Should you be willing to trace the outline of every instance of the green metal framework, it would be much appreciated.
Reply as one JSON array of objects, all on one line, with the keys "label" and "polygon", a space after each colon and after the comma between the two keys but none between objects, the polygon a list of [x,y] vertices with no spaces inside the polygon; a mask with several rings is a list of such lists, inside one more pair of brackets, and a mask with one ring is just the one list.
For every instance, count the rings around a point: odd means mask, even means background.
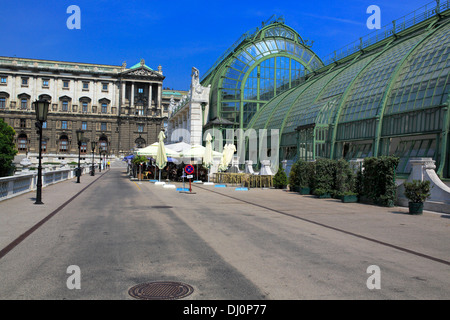
[{"label": "green metal framework", "polygon": [[267,101],[289,89],[300,84],[305,75],[324,66],[321,61],[296,31],[285,25],[281,19],[272,19],[261,27],[246,33],[221,57],[205,75],[201,82],[203,86],[211,85],[209,112],[209,120],[221,118],[232,122],[234,128],[244,128],[248,125],[252,118],[263,106]]},{"label": "green metal framework", "polygon": [[370,43],[336,61],[332,60],[328,65],[305,76],[297,86],[267,102],[252,119],[247,128],[280,130],[280,159],[296,159],[300,157],[307,160],[312,160],[318,157],[352,159],[375,155],[398,155],[401,160],[398,172],[407,174],[410,170],[408,164],[411,157],[432,157],[437,163],[439,176],[450,177],[449,154],[449,143],[450,113],[449,109],[450,31],[450,18],[449,1],[441,1],[434,5],[434,12],[428,11],[432,6],[428,6],[425,13],[411,15],[420,22],[416,24],[405,21],[410,28],[400,27],[394,23],[393,28],[379,41]]}]

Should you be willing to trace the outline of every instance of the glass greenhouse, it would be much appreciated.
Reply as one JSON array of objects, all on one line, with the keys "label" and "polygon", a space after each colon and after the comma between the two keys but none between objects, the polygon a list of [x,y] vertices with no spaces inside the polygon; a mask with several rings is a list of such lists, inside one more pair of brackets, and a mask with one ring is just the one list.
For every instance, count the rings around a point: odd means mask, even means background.
[{"label": "glass greenhouse", "polygon": [[440,1],[421,8],[405,17],[332,55],[324,63],[313,53],[296,32],[279,22],[270,24],[260,30],[241,44],[206,77],[206,84],[212,84],[210,107],[210,118],[222,117],[245,129],[280,129],[280,160],[315,159],[320,157],[352,159],[383,155],[397,155],[401,159],[398,172],[406,174],[410,172],[409,159],[416,157],[432,157],[436,162],[436,172],[442,177],[450,178],[450,120],[449,101],[450,1]]},{"label": "glass greenhouse", "polygon": [[264,105],[268,101],[281,93],[298,85],[303,81],[305,75],[324,66],[322,62],[296,31],[284,24],[283,18],[274,17],[263,23],[262,27],[251,30],[242,35],[234,45],[228,49],[204,75],[201,82],[203,86],[211,85],[211,91],[209,111],[209,119],[213,124],[215,119],[222,119],[232,128],[246,128],[252,118]]}]

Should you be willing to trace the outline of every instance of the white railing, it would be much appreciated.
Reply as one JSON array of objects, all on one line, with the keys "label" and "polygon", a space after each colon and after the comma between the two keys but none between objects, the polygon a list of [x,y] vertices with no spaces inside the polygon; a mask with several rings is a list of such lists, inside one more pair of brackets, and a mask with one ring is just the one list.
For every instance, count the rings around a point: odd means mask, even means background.
[{"label": "white railing", "polygon": [[[29,173],[22,173],[14,176],[4,177],[0,178],[0,201],[8,199],[31,191],[36,190],[37,178],[37,170]],[[43,187],[50,185],[76,177],[75,168],[66,168],[53,171],[42,171],[42,183]],[[82,173],[89,173],[90,166],[82,167]]]}]

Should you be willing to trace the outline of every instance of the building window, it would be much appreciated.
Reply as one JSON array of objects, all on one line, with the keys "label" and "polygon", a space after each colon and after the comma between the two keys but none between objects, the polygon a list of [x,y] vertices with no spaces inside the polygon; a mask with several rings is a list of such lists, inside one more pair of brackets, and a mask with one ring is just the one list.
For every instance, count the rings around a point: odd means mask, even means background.
[{"label": "building window", "polygon": [[23,135],[19,136],[18,141],[18,150],[21,151],[25,151],[26,153],[27,149],[27,146],[28,140],[26,136],[21,136]]},{"label": "building window", "polygon": [[63,83],[63,88],[64,88],[68,89],[69,87],[69,81],[68,80],[64,80]]},{"label": "building window", "polygon": [[83,121],[82,124],[81,129],[83,130],[87,130],[87,122]]},{"label": "building window", "polygon": [[61,121],[61,129],[67,129],[68,127],[68,122],[66,121]]},{"label": "building window", "polygon": [[66,138],[61,138],[59,142],[59,151],[62,152],[67,152],[68,150],[68,139]]},{"label": "building window", "polygon": [[106,103],[102,103],[101,108],[101,112],[103,113],[107,113],[107,104]]},{"label": "building window", "polygon": [[41,149],[42,153],[46,153],[47,149],[47,141],[45,140],[42,141]]},{"label": "building window", "polygon": [[144,132],[144,125],[138,125],[138,132],[140,133]]},{"label": "building window", "polygon": [[87,142],[82,142],[80,148],[80,153],[82,154],[86,154],[87,152]]},{"label": "building window", "polygon": [[107,124],[104,122],[102,122],[101,125],[101,131],[106,131],[107,129]]},{"label": "building window", "polygon": [[48,88],[49,86],[49,80],[47,79],[43,79],[42,81],[42,85],[44,88]]},{"label": "building window", "polygon": [[25,109],[23,110],[27,109],[28,101],[28,99],[21,99],[21,109]]},{"label": "building window", "polygon": [[47,128],[47,121],[46,121],[42,123],[42,128],[45,129]]},{"label": "building window", "polygon": [[107,83],[103,83],[102,86],[102,90],[104,91],[108,91],[108,84]]},{"label": "building window", "polygon": [[85,90],[89,90],[89,82],[83,82],[83,86],[82,89]]},{"label": "building window", "polygon": [[7,84],[7,77],[5,76],[1,76],[0,79],[0,83],[3,84]]},{"label": "building window", "polygon": [[136,110],[136,114],[140,116],[143,116],[144,114],[144,110],[143,106],[137,106]]},{"label": "building window", "polygon": [[67,112],[69,108],[69,105],[68,101],[63,101],[62,104],[62,111]]},{"label": "building window", "polygon": [[86,102],[82,102],[82,111],[83,113],[87,113],[88,111],[88,103]]},{"label": "building window", "polygon": [[100,140],[99,143],[99,151],[107,151],[108,144],[107,141],[103,140]]},{"label": "building window", "polygon": [[26,119],[20,119],[20,128],[26,128]]},{"label": "building window", "polygon": [[6,98],[4,97],[0,97],[0,109],[5,109],[6,107]]},{"label": "building window", "polygon": [[138,93],[141,93],[141,95],[144,91],[144,89],[142,88],[138,88]]},{"label": "building window", "polygon": [[28,86],[28,78],[22,78],[22,86]]}]

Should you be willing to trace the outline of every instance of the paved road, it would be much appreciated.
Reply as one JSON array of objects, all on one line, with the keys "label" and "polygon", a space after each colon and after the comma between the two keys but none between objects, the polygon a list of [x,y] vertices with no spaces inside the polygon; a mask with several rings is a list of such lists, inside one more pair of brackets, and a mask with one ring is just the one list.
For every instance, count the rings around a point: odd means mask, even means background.
[{"label": "paved road", "polygon": [[[233,188],[218,188],[194,185],[195,194],[185,194],[146,182],[130,181],[123,169],[113,165],[111,169],[93,177],[83,175],[81,185],[70,181],[44,188],[44,206],[32,205],[32,193],[0,202],[0,299],[133,299],[128,293],[129,288],[140,283],[159,280],[178,281],[191,285],[195,291],[185,300],[282,299],[290,300],[307,299],[450,299],[450,216],[427,212],[420,216],[409,216],[405,208],[384,208],[361,204],[345,204],[335,200],[317,199],[280,190],[263,190],[237,191]],[[68,278],[67,267],[77,265],[81,273],[81,288],[69,290],[66,284]],[[369,289],[366,283],[371,274],[366,271],[370,265],[379,266],[381,289]],[[32,232],[17,240],[19,236],[51,213],[55,214]]]}]

